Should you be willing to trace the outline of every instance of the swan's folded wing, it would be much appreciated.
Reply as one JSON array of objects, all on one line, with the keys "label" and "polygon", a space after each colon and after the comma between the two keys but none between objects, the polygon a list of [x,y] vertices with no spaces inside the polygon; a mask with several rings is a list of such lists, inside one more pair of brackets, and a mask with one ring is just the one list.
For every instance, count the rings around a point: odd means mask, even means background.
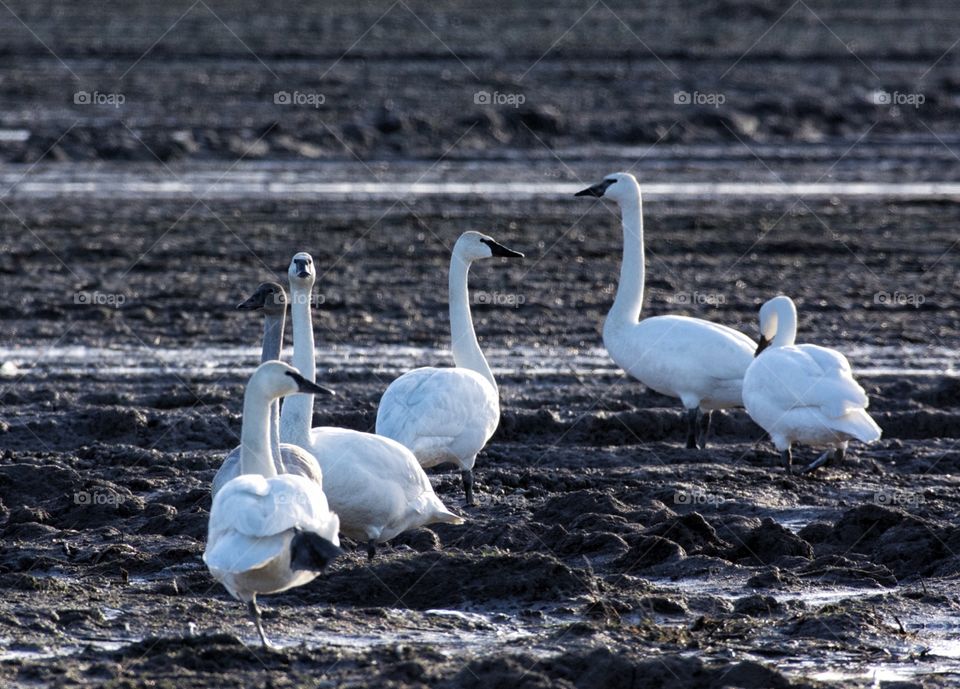
[{"label": "swan's folded wing", "polygon": [[285,538],[280,535],[265,537],[250,537],[234,531],[227,531],[211,537],[203,556],[203,560],[211,570],[235,574],[249,571],[264,566],[279,555],[285,544]]},{"label": "swan's folded wing", "polygon": [[471,371],[454,368],[416,369],[395,380],[384,394],[377,420],[377,432],[397,440],[409,447],[416,444],[417,439],[441,443],[458,437],[472,426],[478,416],[498,416],[495,409],[489,409],[496,404],[495,394],[491,395],[483,386],[488,384]]},{"label": "swan's folded wing", "polygon": [[328,512],[327,500],[322,490],[317,484],[301,476],[284,474],[267,480],[259,475],[241,475],[225,485],[215,497],[211,508],[209,530],[210,535],[233,531],[251,537],[265,537],[275,535],[293,528],[314,528],[319,522],[323,522]]},{"label": "swan's folded wing", "polygon": [[852,375],[851,368],[849,362],[843,354],[836,350],[815,345],[804,344],[797,347],[802,351],[811,357],[821,368],[825,373],[837,371],[846,373]]},{"label": "swan's folded wing", "polygon": [[825,371],[809,353],[797,347],[783,347],[763,353],[757,360],[763,379],[763,387],[769,403],[780,409],[792,409],[806,407],[816,408],[829,417],[838,418],[855,409],[864,409],[868,401],[864,391],[851,376],[836,369]]}]

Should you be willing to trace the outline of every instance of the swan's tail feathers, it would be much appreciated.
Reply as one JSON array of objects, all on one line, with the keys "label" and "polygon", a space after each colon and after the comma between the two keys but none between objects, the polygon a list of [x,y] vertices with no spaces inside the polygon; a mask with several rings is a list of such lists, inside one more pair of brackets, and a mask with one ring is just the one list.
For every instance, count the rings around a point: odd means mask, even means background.
[{"label": "swan's tail feathers", "polygon": [[450,511],[442,505],[435,510],[433,515],[435,523],[444,523],[457,525],[465,522],[464,518]]},{"label": "swan's tail feathers", "polygon": [[844,431],[861,441],[866,443],[875,441],[880,439],[882,430],[879,426],[866,411],[860,409],[847,413],[843,419]]},{"label": "swan's tail feathers", "polygon": [[298,529],[290,543],[290,566],[292,570],[297,571],[303,570],[313,572],[321,572],[335,559],[343,552],[337,545],[315,533]]}]

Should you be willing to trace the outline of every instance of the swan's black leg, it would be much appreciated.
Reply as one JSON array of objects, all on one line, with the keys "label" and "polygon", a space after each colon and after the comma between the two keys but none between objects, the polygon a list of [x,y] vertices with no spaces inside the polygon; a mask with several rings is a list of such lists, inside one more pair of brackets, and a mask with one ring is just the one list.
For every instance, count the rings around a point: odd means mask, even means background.
[{"label": "swan's black leg", "polygon": [[846,447],[839,447],[835,449],[834,454],[833,460],[836,464],[840,464],[844,461],[845,457]]},{"label": "swan's black leg", "polygon": [[372,561],[376,553],[376,540],[372,538],[367,541],[367,553],[368,561]]},{"label": "swan's black leg", "polygon": [[466,503],[471,506],[475,504],[473,489],[474,481],[474,477],[472,469],[470,469],[461,471],[462,480],[466,498]]},{"label": "swan's black leg", "polygon": [[688,426],[688,431],[686,444],[686,448],[691,449],[697,449],[697,443],[698,422],[701,411],[700,413],[699,407],[687,410],[686,415]]},{"label": "swan's black leg", "polygon": [[264,648],[270,648],[271,646],[265,635],[262,624],[261,612],[257,605],[255,595],[248,604],[248,610],[252,617]]},{"label": "swan's black leg", "polygon": [[706,449],[707,439],[710,429],[712,418],[712,411],[706,411],[700,415],[699,421],[698,446],[701,450]]},{"label": "swan's black leg", "polygon": [[787,474],[792,474],[792,454],[791,449],[792,448],[788,447],[781,452],[781,460]]}]

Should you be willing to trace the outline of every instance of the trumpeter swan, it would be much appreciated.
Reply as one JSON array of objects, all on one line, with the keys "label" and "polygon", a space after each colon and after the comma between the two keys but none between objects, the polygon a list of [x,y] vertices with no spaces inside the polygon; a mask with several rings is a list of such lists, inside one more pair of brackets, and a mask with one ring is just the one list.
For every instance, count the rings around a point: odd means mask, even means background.
[{"label": "trumpeter swan", "polygon": [[[273,282],[265,282],[260,284],[252,295],[237,306],[238,310],[250,311],[263,309],[264,317],[261,362],[279,360],[283,342],[285,315],[287,300],[282,286]],[[321,474],[319,467],[313,456],[301,451],[297,446],[287,444],[281,445],[279,439],[279,399],[271,403],[270,419],[271,455],[278,474],[292,473],[318,480]],[[213,480],[211,494],[215,496],[226,483],[240,474],[240,445],[225,458]]]},{"label": "trumpeter swan", "polygon": [[278,474],[270,456],[269,409],[273,399],[298,392],[322,392],[326,390],[303,378],[295,369],[279,361],[272,361],[260,365],[248,382],[244,397],[240,463],[241,474],[224,485],[214,498],[210,513],[207,543],[203,558],[212,576],[224,586],[234,598],[247,603],[263,645],[268,646],[256,600],[258,594],[276,593],[312,581],[339,552],[339,518],[330,510],[320,482],[293,474]]},{"label": "trumpeter swan", "polygon": [[522,253],[507,248],[482,233],[467,231],[460,236],[452,252],[449,274],[449,312],[454,368],[425,367],[412,370],[392,382],[380,400],[376,423],[376,433],[396,440],[411,450],[423,468],[450,462],[460,467],[467,504],[473,504],[473,469],[477,455],[493,434],[500,420],[499,395],[497,384],[477,340],[472,320],[468,292],[468,272],[473,261],[493,257],[523,257]]},{"label": "trumpeter swan", "polygon": [[687,412],[688,427],[687,448],[705,448],[712,410],[743,406],[741,393],[743,377],[752,360],[756,345],[750,338],[731,328],[700,319],[671,315],[640,319],[645,277],[642,205],[640,187],[634,175],[616,172],[599,183],[581,191],[575,195],[613,199],[621,208],[624,246],[619,284],[614,303],[603,325],[603,342],[612,359],[630,375],[657,392],[680,399]]},{"label": "trumpeter swan", "polygon": [[813,470],[833,460],[842,461],[849,439],[871,442],[881,438],[881,429],[865,410],[870,405],[865,390],[854,380],[848,360],[839,351],[809,344],[795,345],[797,326],[797,311],[793,302],[788,296],[778,296],[764,303],[760,310],[760,324],[761,336],[754,361],[749,367],[743,384],[743,397],[747,412],[755,422],[767,431],[782,456],[783,463],[788,473],[792,471],[791,445],[795,442],[830,447],[819,458],[805,468],[805,472]]},{"label": "trumpeter swan", "polygon": [[[281,441],[305,448],[316,457],[322,470],[325,489],[332,508],[339,516],[341,533],[352,539],[367,543],[368,558],[374,557],[376,544],[384,542],[407,530],[433,523],[461,524],[464,520],[447,509],[436,495],[424,471],[412,453],[400,443],[378,435],[334,427],[311,428],[313,399],[310,395],[296,395],[287,399],[282,407],[280,427]],[[314,342],[311,311],[311,295],[315,279],[314,262],[308,253],[298,253],[293,257],[288,273],[290,284],[294,342],[293,364],[309,379],[315,378]]]}]

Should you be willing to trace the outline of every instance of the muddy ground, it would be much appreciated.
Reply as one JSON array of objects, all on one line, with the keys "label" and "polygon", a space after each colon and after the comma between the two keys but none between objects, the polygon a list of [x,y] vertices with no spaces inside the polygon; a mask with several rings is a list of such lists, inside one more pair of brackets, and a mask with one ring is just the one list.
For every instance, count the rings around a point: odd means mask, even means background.
[{"label": "muddy ground", "polygon": [[[430,472],[438,494],[469,521],[405,534],[369,562],[353,549],[313,584],[263,600],[267,630],[282,647],[264,652],[242,608],[212,581],[202,562],[211,477],[239,436],[242,386],[255,357],[231,367],[207,366],[210,351],[258,342],[259,323],[232,309],[261,279],[282,279],[292,253],[308,249],[319,265],[317,347],[427,347],[420,364],[446,363],[445,274],[449,248],[462,230],[480,229],[528,255],[522,262],[492,261],[473,268],[474,317],[483,346],[500,351],[531,348],[571,353],[600,345],[599,326],[613,296],[621,245],[617,217],[600,203],[564,197],[511,200],[412,198],[367,201],[248,199],[99,200],[96,194],[44,199],[4,192],[0,209],[0,374],[0,682],[3,686],[208,687],[286,686],[647,687],[954,686],[958,682],[960,382],[948,371],[911,371],[917,358],[950,359],[960,330],[956,266],[958,206],[953,202],[804,199],[670,201],[647,203],[647,313],[686,313],[733,324],[755,337],[756,308],[771,294],[786,290],[799,304],[801,339],[861,352],[861,368],[879,351],[896,363],[861,377],[885,437],[870,448],[854,447],[847,464],[807,477],[785,476],[769,443],[741,411],[720,414],[708,452],[685,450],[677,405],[608,369],[574,370],[557,354],[500,360],[503,422],[478,462],[479,505],[465,508],[455,472]],[[955,59],[948,49],[959,34],[954,6],[825,8],[815,4],[710,3],[695,11],[569,3],[556,10],[359,3],[292,14],[268,3],[202,3],[159,9],[150,3],[90,8],[9,4],[36,36],[8,15],[0,23],[0,125],[29,133],[0,139],[3,160],[88,171],[137,163],[210,161],[362,158],[389,180],[391,160],[538,159],[536,179],[586,180],[633,163],[601,159],[617,146],[725,144],[756,180],[752,146],[829,142],[842,152],[867,131],[867,142],[836,167],[815,168],[809,179],[957,179],[950,135],[957,113]],[[324,365],[317,376],[341,394],[317,405],[314,422],[371,430],[380,393],[397,372],[389,359],[368,370]],[[883,108],[869,100],[874,89],[925,94],[924,107]],[[479,108],[472,95],[479,88],[526,95],[522,107]],[[143,366],[143,351],[182,348],[185,372]],[[73,104],[76,88],[126,95],[121,108]],[[726,94],[723,108],[674,104],[676,89]],[[326,94],[317,110],[272,103],[275,91]],[[127,369],[100,372],[102,348],[131,351]],[[62,366],[58,358],[68,346],[91,347],[87,368]],[[922,147],[901,170],[884,155],[902,144]],[[138,64],[134,61],[182,14],[183,18]]]}]

